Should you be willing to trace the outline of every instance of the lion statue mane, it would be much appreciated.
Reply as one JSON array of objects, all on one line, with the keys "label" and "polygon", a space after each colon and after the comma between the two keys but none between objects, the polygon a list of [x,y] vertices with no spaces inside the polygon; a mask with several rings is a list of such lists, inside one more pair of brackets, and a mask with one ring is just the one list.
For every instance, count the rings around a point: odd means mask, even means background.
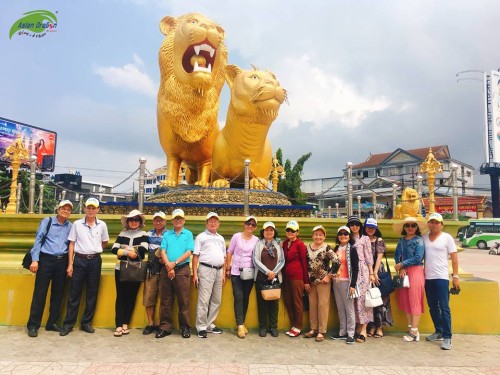
[{"label": "lion statue mane", "polygon": [[405,188],[402,193],[401,200],[401,204],[396,205],[395,210],[395,219],[403,219],[407,217],[422,217],[420,210],[420,198],[418,193],[415,189],[411,188]]}]

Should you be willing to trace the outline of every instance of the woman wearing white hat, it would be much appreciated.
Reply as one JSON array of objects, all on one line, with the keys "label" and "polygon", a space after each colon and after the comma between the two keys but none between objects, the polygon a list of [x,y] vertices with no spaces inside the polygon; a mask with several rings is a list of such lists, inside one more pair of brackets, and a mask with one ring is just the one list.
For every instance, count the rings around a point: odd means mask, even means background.
[{"label": "woman wearing white hat", "polygon": [[398,305],[401,310],[406,313],[409,332],[402,338],[404,342],[410,342],[419,341],[420,336],[418,328],[421,316],[424,311],[424,291],[425,279],[423,267],[424,244],[420,234],[427,231],[427,223],[421,219],[410,217],[406,217],[403,221],[393,224],[393,229],[395,233],[403,235],[398,242],[394,257],[396,264],[394,268],[402,279],[406,274],[409,279],[410,288],[398,288],[397,295]]},{"label": "woman wearing white hat", "polygon": [[141,261],[144,257],[148,250],[148,234],[141,229],[145,224],[145,217],[139,210],[133,210],[127,215],[122,216],[121,221],[125,229],[120,232],[111,250],[117,257],[117,262],[115,266],[115,283],[117,296],[115,306],[115,321],[116,329],[114,333],[115,338],[130,333],[128,326],[133,312],[138,291],[141,284],[140,282],[120,282],[120,260]]},{"label": "woman wearing white hat", "polygon": [[243,231],[237,233],[232,236],[227,252],[226,259],[226,277],[231,279],[234,303],[234,310],[237,327],[237,336],[244,339],[248,331],[244,325],[249,303],[249,297],[253,287],[255,271],[252,258],[254,248],[259,239],[253,234],[257,225],[257,219],[251,215],[245,218]]}]

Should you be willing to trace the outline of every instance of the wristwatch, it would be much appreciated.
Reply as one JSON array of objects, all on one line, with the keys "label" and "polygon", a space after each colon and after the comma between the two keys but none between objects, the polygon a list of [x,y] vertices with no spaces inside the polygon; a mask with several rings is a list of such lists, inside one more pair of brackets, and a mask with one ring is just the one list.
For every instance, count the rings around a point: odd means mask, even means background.
[{"label": "wristwatch", "polygon": [[459,276],[457,275],[452,275],[452,278],[457,279],[459,279]]}]

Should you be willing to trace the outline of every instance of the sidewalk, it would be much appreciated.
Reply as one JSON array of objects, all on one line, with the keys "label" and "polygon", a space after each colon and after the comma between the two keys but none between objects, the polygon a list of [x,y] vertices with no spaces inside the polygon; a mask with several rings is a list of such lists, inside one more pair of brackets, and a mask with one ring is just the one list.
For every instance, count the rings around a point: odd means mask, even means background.
[{"label": "sidewalk", "polygon": [[0,346],[3,355],[0,364],[0,374],[183,374],[384,374],[500,374],[500,336],[454,335],[452,351],[442,351],[439,343],[426,343],[424,334],[419,343],[403,343],[399,335],[391,335],[380,339],[370,338],[363,344],[346,345],[344,341],[335,341],[328,339],[321,343],[302,338],[289,338],[281,332],[278,338],[261,338],[253,331],[244,339],[238,339],[233,332],[227,330],[221,335],[212,334],[206,339],[200,339],[194,335],[189,339],[182,339],[177,331],[171,336],[161,339],[142,335],[142,330],[135,329],[127,336],[114,338],[111,330],[99,329],[92,335],[76,329],[66,337],[40,329],[38,338],[29,338],[23,327],[0,327]]}]

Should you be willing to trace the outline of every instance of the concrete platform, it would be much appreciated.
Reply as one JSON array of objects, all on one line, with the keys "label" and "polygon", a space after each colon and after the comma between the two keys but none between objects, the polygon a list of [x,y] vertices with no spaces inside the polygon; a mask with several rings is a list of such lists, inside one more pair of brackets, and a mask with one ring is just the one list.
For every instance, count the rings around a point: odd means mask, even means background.
[{"label": "concrete platform", "polygon": [[167,374],[371,374],[500,374],[500,337],[492,335],[454,335],[452,351],[441,351],[439,342],[434,343],[426,342],[422,335],[420,343],[405,343],[401,341],[401,335],[391,334],[380,339],[370,338],[363,344],[346,345],[344,341],[335,341],[328,339],[319,344],[310,339],[286,337],[282,331],[278,338],[261,338],[253,331],[244,339],[237,338],[234,331],[227,330],[221,335],[212,334],[206,339],[200,339],[194,335],[188,339],[182,339],[177,331],[171,336],[161,339],[142,335],[142,330],[131,330],[130,335],[114,338],[111,330],[98,328],[93,335],[77,330],[62,338],[57,333],[40,330],[38,338],[29,338],[22,327],[0,327],[0,346],[2,350],[2,358],[0,362],[0,374]]}]

